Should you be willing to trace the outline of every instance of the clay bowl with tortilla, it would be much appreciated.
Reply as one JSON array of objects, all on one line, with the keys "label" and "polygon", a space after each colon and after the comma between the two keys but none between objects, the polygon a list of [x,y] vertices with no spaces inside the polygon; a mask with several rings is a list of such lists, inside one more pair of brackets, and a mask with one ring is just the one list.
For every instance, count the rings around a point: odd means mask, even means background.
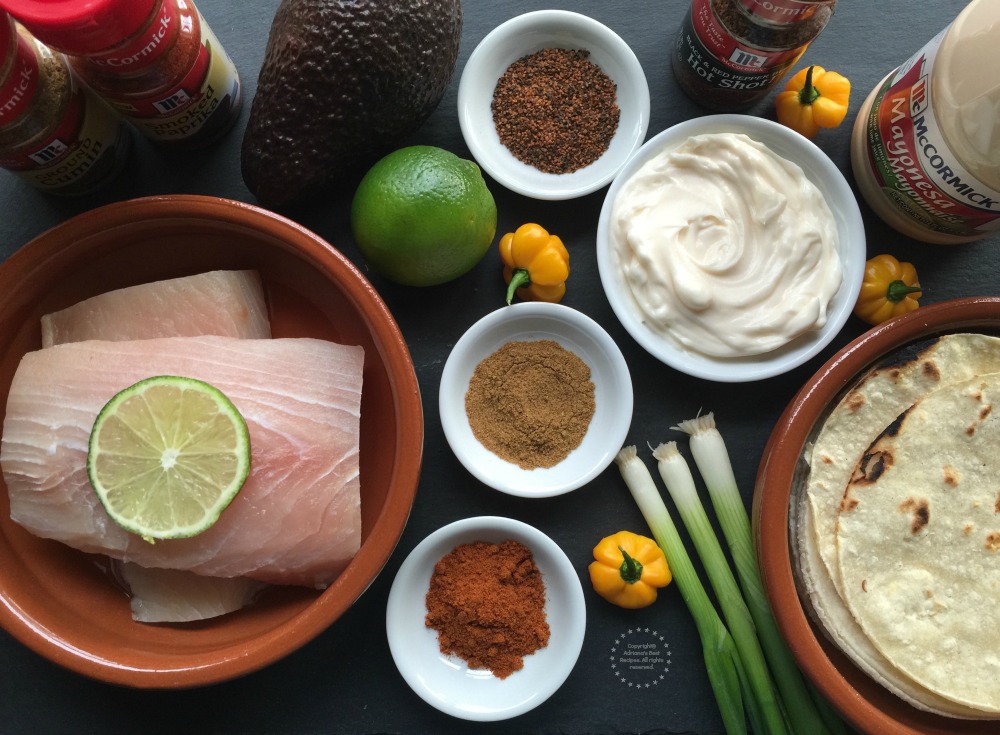
[{"label": "clay bowl with tortilla", "polygon": [[869,330],[830,359],[799,391],[774,427],[759,466],[753,505],[753,522],[765,586],[781,630],[806,676],[855,729],[873,735],[963,735],[1000,732],[1000,699],[997,695],[999,639],[994,625],[1000,575],[1000,522],[996,487],[989,480],[996,461],[991,439],[1000,419],[992,410],[991,398],[1000,399],[1000,298],[981,296],[930,305]]},{"label": "clay bowl with tortilla", "polygon": [[383,568],[402,533],[415,497],[422,457],[423,421],[419,389],[409,351],[393,317],[372,286],[346,257],[316,234],[283,217],[251,205],[212,197],[180,195],[151,197],[116,203],[78,216],[36,237],[0,265],[0,406],[6,406],[11,380],[23,354],[41,348],[40,316],[114,289],[214,270],[254,269],[262,279],[272,337],[316,337],[365,348],[360,418],[361,546],[353,559],[325,590],[274,585],[252,604],[236,612],[194,623],[154,625],[133,621],[126,591],[89,556],[54,541],[35,537],[11,520],[8,488],[0,482],[0,624],[13,637],[42,656],[83,675],[125,686],[162,689],[198,686],[230,679],[261,668],[296,650],[333,624],[363,593]]}]

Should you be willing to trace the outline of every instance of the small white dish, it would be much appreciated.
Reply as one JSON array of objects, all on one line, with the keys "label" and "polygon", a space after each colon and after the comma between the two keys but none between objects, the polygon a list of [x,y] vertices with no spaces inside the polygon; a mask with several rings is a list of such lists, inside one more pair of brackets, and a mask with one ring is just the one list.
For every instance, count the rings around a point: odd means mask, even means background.
[{"label": "small white dish", "polygon": [[[840,331],[851,314],[863,280],[866,257],[866,241],[863,219],[855,197],[845,177],[824,151],[805,137],[778,123],[753,116],[728,114],[699,117],[677,124],[655,136],[645,143],[620,172],[608,190],[599,219],[597,235],[597,257],[600,276],[607,298],[622,325],[647,352],[666,364],[689,375],[719,382],[749,382],[782,374],[804,363],[825,348]],[[733,358],[713,357],[686,350],[645,323],[644,317],[634,302],[610,243],[611,212],[616,197],[623,184],[652,157],[678,146],[692,136],[723,132],[742,133],[765,145],[778,155],[797,164],[818,188],[831,208],[839,235],[839,250],[843,266],[843,283],[829,306],[827,321],[821,329],[801,336],[783,347],[764,354]]]},{"label": "small white dish", "polygon": [[[622,353],[607,332],[583,313],[564,305],[539,302],[522,302],[500,308],[486,315],[467,330],[454,346],[443,368],[439,394],[439,413],[446,438],[456,456],[469,472],[486,485],[512,495],[537,498],[559,495],[580,487],[599,475],[611,462],[624,442],[632,420],[633,394],[629,370]],[[590,368],[595,390],[595,413],[581,444],[560,463],[552,467],[527,470],[501,458],[482,445],[472,432],[465,406],[465,398],[473,372],[480,362],[510,341],[551,339],[580,357]]]},{"label": "small white dish", "polygon": [[[458,109],[460,126],[467,146],[481,168],[500,184],[522,195],[543,200],[571,199],[590,193],[609,183],[646,137],[650,112],[649,88],[641,65],[628,45],[610,29],[588,16],[561,10],[538,10],[514,17],[488,33],[474,50],[465,64],[458,88]],[[591,61],[600,67],[616,85],[620,118],[617,131],[604,155],[591,165],[566,174],[546,173],[520,161],[502,144],[494,126],[491,105],[496,84],[511,63],[525,56],[550,47],[587,50]]]},{"label": "small white dish", "polygon": [[[476,721],[494,721],[514,717],[535,708],[551,696],[569,676],[581,652],[586,626],[585,598],[579,578],[570,560],[552,539],[532,526],[509,518],[483,516],[456,521],[432,533],[413,549],[398,570],[388,597],[386,618],[387,636],[391,654],[403,678],[419,697],[441,711],[458,718]],[[458,545],[478,541],[495,543],[515,539],[529,548],[542,575],[546,591],[545,611],[550,630],[549,645],[524,658],[524,668],[502,680],[485,670],[469,668],[462,659],[441,653],[436,632],[425,625],[426,597],[435,563]]]}]

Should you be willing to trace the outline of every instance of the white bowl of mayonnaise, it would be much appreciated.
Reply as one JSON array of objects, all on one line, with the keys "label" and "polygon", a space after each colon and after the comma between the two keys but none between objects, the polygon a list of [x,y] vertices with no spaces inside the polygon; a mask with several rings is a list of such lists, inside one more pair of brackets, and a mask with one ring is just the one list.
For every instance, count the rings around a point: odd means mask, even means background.
[{"label": "white bowl of mayonnaise", "polygon": [[600,277],[611,306],[630,335],[654,357],[684,373],[719,382],[746,382],[772,377],[801,365],[828,345],[850,316],[863,280],[866,250],[863,220],[856,200],[843,174],[823,151],[799,134],[775,122],[745,115],[711,115],[679,123],[649,140],[624,167],[609,188],[598,223],[597,252]]}]

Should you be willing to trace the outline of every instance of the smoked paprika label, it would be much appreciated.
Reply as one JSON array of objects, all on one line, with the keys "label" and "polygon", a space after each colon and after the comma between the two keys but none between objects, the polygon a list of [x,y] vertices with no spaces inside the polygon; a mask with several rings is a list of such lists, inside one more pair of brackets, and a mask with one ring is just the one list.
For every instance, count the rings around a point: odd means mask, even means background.
[{"label": "smoked paprika label", "polygon": [[866,124],[867,163],[878,185],[894,209],[914,222],[934,232],[961,237],[973,237],[1000,229],[1000,194],[980,181],[962,165],[947,144],[934,113],[930,75],[943,32],[910,60],[884,81],[874,96]]},{"label": "smoked paprika label", "polygon": [[185,141],[196,136],[208,138],[228,125],[239,101],[240,87],[237,69],[216,37],[195,7],[188,3],[165,1],[145,31],[112,54],[90,58],[94,64],[105,70],[157,74],[173,80],[169,87],[142,95],[105,93],[110,102],[151,139],[164,142]]},{"label": "smoked paprika label", "polygon": [[133,120],[148,136],[161,141],[183,140],[199,134],[209,137],[229,124],[231,114],[238,103],[240,95],[239,79],[234,65],[208,26],[202,23],[203,42],[196,61],[191,70],[174,92],[155,101],[160,117]]},{"label": "smoked paprika label", "polygon": [[783,51],[771,51],[760,49],[744,44],[729,34],[713,10],[711,0],[693,0],[690,13],[685,19],[677,38],[676,54],[704,84],[721,90],[750,91],[768,89],[797,60],[804,50],[805,46]]}]

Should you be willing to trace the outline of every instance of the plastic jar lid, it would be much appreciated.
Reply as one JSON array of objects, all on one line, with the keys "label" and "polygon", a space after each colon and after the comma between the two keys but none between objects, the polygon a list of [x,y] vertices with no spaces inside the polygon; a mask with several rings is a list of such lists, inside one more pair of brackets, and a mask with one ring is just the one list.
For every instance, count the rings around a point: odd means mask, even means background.
[{"label": "plastic jar lid", "polygon": [[118,45],[141,29],[144,23],[160,0],[0,0],[0,6],[22,23],[36,38],[52,48],[71,54],[85,54],[99,52]]}]

